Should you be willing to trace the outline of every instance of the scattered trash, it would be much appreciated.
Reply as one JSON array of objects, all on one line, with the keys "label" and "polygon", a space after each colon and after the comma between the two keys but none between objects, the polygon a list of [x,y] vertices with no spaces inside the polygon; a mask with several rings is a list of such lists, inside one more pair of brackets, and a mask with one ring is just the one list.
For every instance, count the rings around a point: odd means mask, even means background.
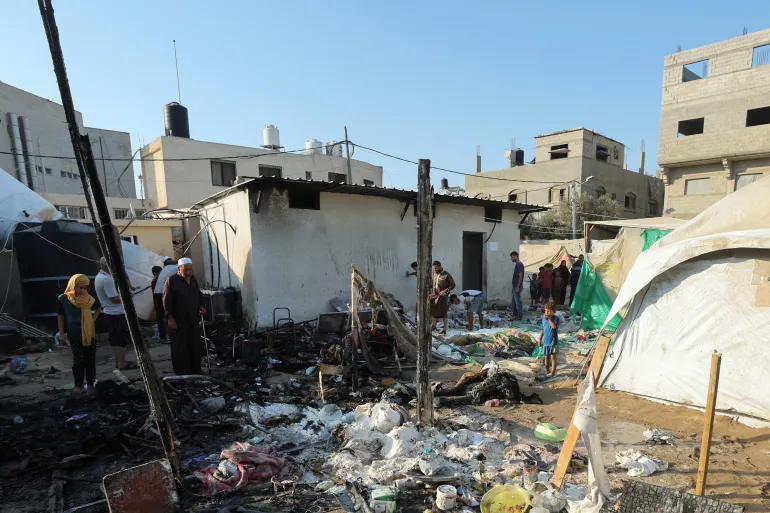
[{"label": "scattered trash", "polygon": [[632,477],[643,477],[648,476],[658,471],[663,471],[667,470],[669,465],[666,461],[658,459],[654,459],[647,455],[641,452],[630,449],[616,454],[616,461],[620,467],[628,470],[627,474]]},{"label": "scattered trash", "polygon": [[287,475],[291,470],[291,466],[275,454],[276,450],[272,448],[255,447],[248,443],[241,443],[237,442],[221,453],[219,463],[194,472],[195,476],[202,482],[204,493],[210,495],[237,490],[249,484],[270,482],[272,478],[282,475]]},{"label": "scattered trash", "polygon": [[493,488],[486,493],[482,499],[480,504],[482,513],[524,513],[530,505],[530,497],[529,492],[520,486],[512,485],[501,485]]},{"label": "scattered trash", "polygon": [[14,356],[11,358],[10,367],[13,373],[19,374],[23,373],[27,368],[31,362],[28,357],[24,356]]},{"label": "scattered trash", "polygon": [[643,431],[643,435],[646,440],[635,445],[669,445],[676,446],[674,435],[667,431],[654,428]]},{"label": "scattered trash", "polygon": [[457,490],[454,486],[448,485],[442,485],[437,488],[436,497],[436,506],[440,509],[446,511],[450,511],[455,508],[457,497]]},{"label": "scattered trash", "polygon": [[391,486],[376,486],[371,490],[371,494],[370,506],[373,513],[395,513],[397,509],[398,489]]},{"label": "scattered trash", "polygon": [[535,494],[531,504],[535,507],[542,507],[551,513],[560,513],[567,505],[567,500],[559,490],[554,489],[552,485],[549,483],[538,482],[537,485],[547,488],[543,491]]},{"label": "scattered trash", "polygon": [[559,428],[555,425],[550,423],[539,423],[534,431],[536,437],[541,440],[553,442],[562,442],[566,438],[567,430],[563,428]]},{"label": "scattered trash", "polygon": [[122,373],[120,369],[115,369],[112,371],[121,382],[128,384],[130,384],[130,379]]},{"label": "scattered trash", "polygon": [[215,413],[221,410],[225,407],[226,403],[225,398],[220,396],[221,397],[212,397],[204,400],[200,402],[200,406],[203,413]]},{"label": "scattered trash", "polygon": [[522,475],[523,483],[526,488],[530,488],[537,482],[538,478],[538,465],[536,461],[531,460],[527,460],[523,462]]},{"label": "scattered trash", "polygon": [[410,490],[414,488],[416,484],[413,478],[406,477],[408,478],[404,478],[398,479],[393,482],[393,486],[399,490],[402,491]]},{"label": "scattered trash", "polygon": [[24,422],[24,418],[18,415],[16,415],[13,420],[14,420],[14,424],[23,424]]},{"label": "scattered trash", "polygon": [[485,402],[484,405],[490,407],[500,407],[508,404],[510,403],[506,400],[502,399],[490,399]]}]

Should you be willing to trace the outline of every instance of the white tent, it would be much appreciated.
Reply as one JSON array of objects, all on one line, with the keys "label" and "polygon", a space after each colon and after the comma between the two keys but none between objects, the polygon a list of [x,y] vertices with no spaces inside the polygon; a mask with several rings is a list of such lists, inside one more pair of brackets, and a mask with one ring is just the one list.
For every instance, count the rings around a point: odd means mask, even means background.
[{"label": "white tent", "polygon": [[718,412],[735,415],[748,423],[770,423],[770,385],[765,378],[770,362],[766,336],[770,320],[770,225],[767,221],[770,213],[770,177],[766,177],[728,196],[667,236],[638,256],[621,289],[607,318],[611,318],[629,304],[628,311],[618,330],[614,346],[608,354],[600,380],[600,385],[654,399],[703,408],[707,395],[711,354],[715,350],[723,354],[717,404]]}]

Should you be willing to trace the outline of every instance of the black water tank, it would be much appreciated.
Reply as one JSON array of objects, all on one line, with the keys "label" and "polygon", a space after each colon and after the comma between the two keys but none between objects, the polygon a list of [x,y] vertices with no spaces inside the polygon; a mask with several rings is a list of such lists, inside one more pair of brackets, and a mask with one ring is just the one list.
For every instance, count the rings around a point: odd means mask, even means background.
[{"label": "black water tank", "polygon": [[25,314],[27,322],[51,332],[57,331],[56,301],[59,295],[63,293],[71,276],[78,273],[87,275],[91,280],[90,292],[92,296],[96,297],[93,285],[93,280],[98,272],[101,252],[93,226],[68,220],[48,221],[20,229],[14,233],[13,242],[19,267]]},{"label": "black water tank", "polygon": [[449,184],[448,179],[444,178],[442,178],[441,181],[441,189],[447,189],[449,188]]},{"label": "black water tank", "polygon": [[176,102],[172,102],[165,105],[164,108],[165,135],[178,137],[189,138],[190,136],[188,114],[188,110],[183,106]]},{"label": "black water tank", "polygon": [[521,149],[516,149],[515,152],[515,166],[523,166],[524,164],[524,151]]}]

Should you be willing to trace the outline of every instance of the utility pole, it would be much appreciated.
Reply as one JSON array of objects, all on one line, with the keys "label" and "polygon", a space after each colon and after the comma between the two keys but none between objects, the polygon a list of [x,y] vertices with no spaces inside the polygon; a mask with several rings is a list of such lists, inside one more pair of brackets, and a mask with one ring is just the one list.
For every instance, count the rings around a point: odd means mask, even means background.
[{"label": "utility pole", "polygon": [[112,224],[105,198],[99,179],[89,137],[85,135],[81,135],[76,121],[74,105],[64,63],[64,59],[51,0],[38,0],[39,7],[51,54],[67,122],[84,192],[95,228],[98,241],[116,283],[119,295],[124,308],[129,330],[148,395],[151,409],[151,415],[156,423],[164,450],[177,477],[183,479],[179,462],[175,449],[173,436],[174,422],[169,404],[155,369],[151,361],[143,338],[122,260],[117,232]]},{"label": "utility pole", "polygon": [[418,344],[417,363],[417,411],[418,423],[422,425],[430,425],[433,421],[433,404],[429,384],[429,369],[432,337],[431,328],[430,306],[432,287],[432,253],[433,193],[430,182],[430,160],[420,158],[418,170],[417,219],[418,225],[417,284],[417,340]]},{"label": "utility pole", "polygon": [[344,129],[345,145],[347,161],[347,184],[353,184],[352,167],[351,169],[350,152],[349,147],[347,127],[345,125]]},{"label": "utility pole", "polygon": [[104,183],[104,192],[105,196],[108,196],[108,185],[107,180],[106,169],[104,159],[104,151],[102,141],[102,137],[100,134],[99,138],[100,150],[100,154]]},{"label": "utility pole", "polygon": [[570,181],[570,188],[572,219],[572,238],[573,240],[577,238],[577,184],[576,180]]}]

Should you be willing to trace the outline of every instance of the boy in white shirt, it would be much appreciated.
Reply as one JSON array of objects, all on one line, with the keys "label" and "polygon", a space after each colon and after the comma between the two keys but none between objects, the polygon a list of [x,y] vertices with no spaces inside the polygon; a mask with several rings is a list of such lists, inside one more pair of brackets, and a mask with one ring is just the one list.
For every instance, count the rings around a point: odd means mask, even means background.
[{"label": "boy in white shirt", "polygon": [[478,315],[480,327],[480,330],[484,328],[482,311],[485,301],[485,297],[483,291],[473,290],[465,290],[458,295],[453,293],[450,297],[450,303],[457,305],[461,303],[461,299],[467,311],[467,331],[473,331],[473,327],[474,313]]}]

